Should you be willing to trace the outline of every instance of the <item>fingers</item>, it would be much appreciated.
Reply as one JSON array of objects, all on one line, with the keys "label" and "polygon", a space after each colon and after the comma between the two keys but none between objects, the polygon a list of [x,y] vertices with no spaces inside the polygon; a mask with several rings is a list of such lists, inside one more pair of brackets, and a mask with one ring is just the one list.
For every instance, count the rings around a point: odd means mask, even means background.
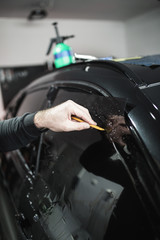
[{"label": "fingers", "polygon": [[[44,128],[44,127],[56,132],[69,131],[81,130],[90,128],[90,124],[92,125],[96,125],[89,112],[86,108],[70,100],[69,100],[65,102],[52,108],[36,113],[34,121],[35,125],[39,128]],[[72,115],[74,115],[83,120],[85,121],[83,122],[77,122],[73,120],[72,119]]]},{"label": "fingers", "polygon": [[70,121],[66,124],[66,128],[65,126],[64,131],[68,132],[69,131],[76,131],[74,130],[78,131],[83,130],[90,128],[90,125],[88,123],[84,122],[78,122]]},{"label": "fingers", "polygon": [[87,108],[84,107],[70,100],[69,100],[72,105],[73,103],[73,106],[71,114],[76,116],[82,119],[89,124],[93,125],[97,125],[97,123],[92,119],[90,114]]},{"label": "fingers", "polygon": [[[96,125],[96,124],[91,117],[91,116],[88,110],[84,107],[70,100],[67,101],[54,107],[47,111],[49,113],[47,117],[42,119],[46,119],[47,124],[47,128],[48,128],[53,131],[57,132],[61,132],[63,131],[67,132],[72,131],[77,131],[90,128],[90,124]],[[72,117],[73,115],[78,116],[76,117],[80,118],[85,122],[79,122],[72,120]],[[50,114],[51,112],[51,116]]]}]

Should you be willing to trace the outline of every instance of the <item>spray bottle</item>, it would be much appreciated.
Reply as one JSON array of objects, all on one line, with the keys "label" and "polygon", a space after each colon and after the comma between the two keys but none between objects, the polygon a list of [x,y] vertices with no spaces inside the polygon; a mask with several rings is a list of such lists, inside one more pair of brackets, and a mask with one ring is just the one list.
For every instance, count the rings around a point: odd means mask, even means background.
[{"label": "spray bottle", "polygon": [[53,50],[54,62],[56,68],[58,68],[66,66],[75,62],[75,58],[71,47],[63,43],[64,41],[65,40],[74,37],[74,35],[68,36],[60,36],[58,31],[57,24],[55,21],[52,25],[54,25],[56,33],[57,38],[52,38],[50,42],[49,49],[48,47],[47,55],[49,54],[51,50],[54,43],[56,44]]}]

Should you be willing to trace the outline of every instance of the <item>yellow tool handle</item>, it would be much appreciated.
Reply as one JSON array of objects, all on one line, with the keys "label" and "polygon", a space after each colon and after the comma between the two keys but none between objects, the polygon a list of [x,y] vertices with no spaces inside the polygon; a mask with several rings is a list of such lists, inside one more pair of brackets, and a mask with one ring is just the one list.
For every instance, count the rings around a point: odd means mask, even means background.
[{"label": "yellow tool handle", "polygon": [[[94,128],[101,131],[105,131],[106,130],[98,126],[90,124],[90,127]],[[81,119],[76,117],[72,116],[72,120],[73,119],[80,122],[84,122],[85,121]]]}]

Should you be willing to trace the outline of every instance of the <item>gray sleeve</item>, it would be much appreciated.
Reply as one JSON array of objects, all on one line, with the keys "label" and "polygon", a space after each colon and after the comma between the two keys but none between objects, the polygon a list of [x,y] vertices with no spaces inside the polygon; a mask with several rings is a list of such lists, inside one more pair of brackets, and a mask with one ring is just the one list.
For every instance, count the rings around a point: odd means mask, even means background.
[{"label": "gray sleeve", "polygon": [[17,117],[10,119],[2,121],[0,121],[0,151],[3,152],[14,150],[22,147],[27,145],[29,143],[36,139],[39,135],[40,137],[41,132],[34,124],[34,117],[35,113],[27,113],[20,117]]}]

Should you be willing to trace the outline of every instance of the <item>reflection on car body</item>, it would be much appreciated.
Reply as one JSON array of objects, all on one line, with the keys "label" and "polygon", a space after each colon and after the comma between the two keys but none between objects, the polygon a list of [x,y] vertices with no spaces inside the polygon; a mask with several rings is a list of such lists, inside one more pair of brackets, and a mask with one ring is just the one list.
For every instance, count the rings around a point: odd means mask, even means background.
[{"label": "reflection on car body", "polygon": [[[88,108],[93,118],[99,126],[105,128],[103,132],[91,128],[81,132],[57,133],[49,131],[42,134],[41,138],[22,149],[5,154],[5,159],[2,163],[2,168],[8,182],[18,215],[19,224],[24,239],[84,240],[123,239],[141,239],[146,235],[145,239],[160,239],[160,217],[157,211],[160,207],[160,199],[159,192],[160,188],[156,160],[158,152],[155,145],[155,156],[151,155],[150,148],[154,147],[147,148],[147,143],[142,141],[148,129],[145,128],[137,131],[138,127],[136,120],[140,117],[140,121],[148,120],[148,106],[141,91],[137,87],[138,81],[132,72],[132,80],[120,70],[120,65],[116,65],[105,62],[90,62],[67,67],[42,77],[25,89],[14,99],[9,108],[12,106],[12,114],[21,115],[25,112],[31,112],[59,104],[70,99]],[[132,114],[136,108],[143,105],[143,115]],[[24,97],[16,109],[16,103],[23,93]],[[39,158],[36,156],[39,151]]]}]

